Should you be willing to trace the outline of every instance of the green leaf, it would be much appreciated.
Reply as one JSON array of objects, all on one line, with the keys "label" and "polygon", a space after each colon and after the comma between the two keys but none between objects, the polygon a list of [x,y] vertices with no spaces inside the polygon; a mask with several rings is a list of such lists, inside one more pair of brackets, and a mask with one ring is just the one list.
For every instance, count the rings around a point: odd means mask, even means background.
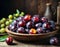
[{"label": "green leaf", "polygon": [[8,36],[9,35],[3,35],[5,36],[0,36],[0,42],[4,42]]}]

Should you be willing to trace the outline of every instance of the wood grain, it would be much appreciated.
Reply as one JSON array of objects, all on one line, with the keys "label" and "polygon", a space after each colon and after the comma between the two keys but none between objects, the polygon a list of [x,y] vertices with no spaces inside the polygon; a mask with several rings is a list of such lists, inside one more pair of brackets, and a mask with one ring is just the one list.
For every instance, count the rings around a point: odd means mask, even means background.
[{"label": "wood grain", "polygon": [[25,0],[25,9],[26,7],[25,11],[30,14],[37,14],[37,0]]}]

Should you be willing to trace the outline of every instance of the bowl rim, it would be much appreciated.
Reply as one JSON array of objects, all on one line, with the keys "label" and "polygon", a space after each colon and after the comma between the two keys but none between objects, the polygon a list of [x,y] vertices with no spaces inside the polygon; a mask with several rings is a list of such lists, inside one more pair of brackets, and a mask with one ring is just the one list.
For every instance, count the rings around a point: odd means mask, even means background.
[{"label": "bowl rim", "polygon": [[8,29],[8,25],[6,28],[6,32],[14,35],[19,35],[24,36],[22,35],[27,36],[40,36],[41,35],[42,36],[55,33],[59,30],[57,29],[51,32],[46,33],[36,34],[29,34],[17,33],[13,32],[9,30]]}]

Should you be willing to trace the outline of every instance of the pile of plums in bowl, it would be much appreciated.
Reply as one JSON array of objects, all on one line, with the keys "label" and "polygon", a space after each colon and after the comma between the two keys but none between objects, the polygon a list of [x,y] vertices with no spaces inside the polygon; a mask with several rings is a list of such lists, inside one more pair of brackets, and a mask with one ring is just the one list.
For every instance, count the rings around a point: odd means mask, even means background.
[{"label": "pile of plums in bowl", "polygon": [[28,15],[18,17],[18,18],[11,23],[7,28],[6,26],[6,31],[9,35],[10,36],[19,41],[23,40],[24,41],[33,41],[40,40],[40,39],[49,37],[53,36],[57,33],[58,29],[57,30],[56,25],[54,21],[52,20],[49,21],[46,17],[41,17],[38,15],[31,16],[30,14],[26,14]]},{"label": "pile of plums in bowl", "polygon": [[19,33],[32,34],[38,34],[51,32],[54,30],[55,30],[56,26],[55,28],[55,22],[51,20],[52,21],[47,21],[49,20],[45,17],[41,17],[38,15],[30,16],[32,15],[27,14],[27,15],[19,17],[11,23],[8,27],[9,30],[14,32]]}]

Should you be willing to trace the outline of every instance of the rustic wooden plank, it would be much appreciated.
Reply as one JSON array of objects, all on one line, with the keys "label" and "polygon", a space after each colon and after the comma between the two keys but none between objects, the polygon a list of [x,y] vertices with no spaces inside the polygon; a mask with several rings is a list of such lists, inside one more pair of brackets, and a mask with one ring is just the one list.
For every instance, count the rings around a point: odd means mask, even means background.
[{"label": "rustic wooden plank", "polygon": [[38,6],[37,4],[38,10],[39,15],[40,14],[44,14],[44,12],[46,8],[46,3],[50,3],[51,2],[52,4],[52,0],[38,0]]},{"label": "rustic wooden plank", "polygon": [[36,14],[37,12],[37,4],[36,6],[37,1],[36,3],[37,0],[25,0],[25,6],[26,12],[32,14]]},{"label": "rustic wooden plank", "polygon": [[[37,7],[38,7],[38,13],[41,14],[43,13],[45,7],[44,6],[45,6],[45,1],[44,0],[38,0],[38,4]],[[43,1],[43,2],[42,2]],[[44,7],[44,8],[43,8]]]}]

